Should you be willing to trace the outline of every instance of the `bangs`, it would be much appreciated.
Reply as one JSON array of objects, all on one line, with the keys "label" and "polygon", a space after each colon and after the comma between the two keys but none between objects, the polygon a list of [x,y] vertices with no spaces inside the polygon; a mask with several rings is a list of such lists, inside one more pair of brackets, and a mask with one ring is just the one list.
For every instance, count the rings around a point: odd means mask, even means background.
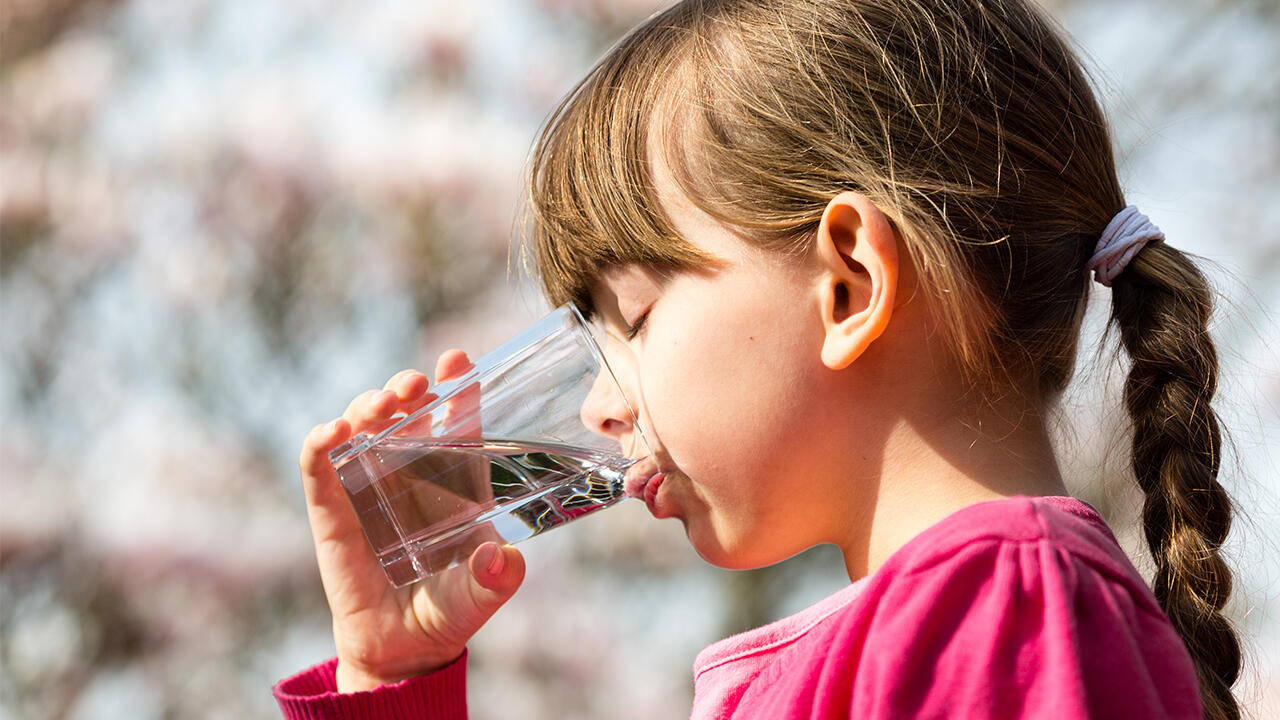
[{"label": "bangs", "polygon": [[688,13],[675,6],[643,23],[612,49],[552,114],[531,153],[522,250],[526,268],[530,257],[543,290],[553,307],[573,301],[589,320],[595,311],[589,290],[602,269],[615,265],[640,264],[668,271],[705,265],[712,257],[681,238],[659,203],[649,156],[651,130],[661,114],[677,102],[682,55],[689,44]]}]

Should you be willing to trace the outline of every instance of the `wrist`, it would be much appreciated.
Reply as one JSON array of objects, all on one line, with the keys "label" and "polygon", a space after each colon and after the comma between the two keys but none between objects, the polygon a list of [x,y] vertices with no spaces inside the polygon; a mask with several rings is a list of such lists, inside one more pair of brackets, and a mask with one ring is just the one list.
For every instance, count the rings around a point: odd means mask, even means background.
[{"label": "wrist", "polygon": [[335,674],[336,689],[340,693],[352,693],[373,690],[379,687],[395,684],[412,678],[431,674],[447,666],[458,658],[456,657],[441,663],[415,664],[413,668],[373,670],[339,656]]},{"label": "wrist", "polygon": [[400,681],[396,679],[382,678],[356,668],[350,663],[340,657],[334,674],[338,693],[351,693],[372,690],[380,686]]}]

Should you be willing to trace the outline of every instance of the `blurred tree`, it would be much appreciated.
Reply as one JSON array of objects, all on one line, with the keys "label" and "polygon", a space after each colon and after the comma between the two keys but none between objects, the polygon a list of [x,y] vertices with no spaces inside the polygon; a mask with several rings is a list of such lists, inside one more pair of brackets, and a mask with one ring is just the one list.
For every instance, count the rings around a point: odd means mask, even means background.
[{"label": "blurred tree", "polygon": [[[349,398],[440,344],[495,338],[525,322],[518,288],[503,283],[521,163],[537,125],[595,57],[637,20],[665,3],[652,0],[506,0],[285,4],[235,0],[10,0],[0,5],[0,598],[0,717],[273,717],[268,684],[331,651],[294,465],[298,442],[308,426],[341,410]],[[845,582],[837,553],[822,547],[774,568],[736,574],[709,569],[691,553],[678,526],[619,509],[613,518],[529,544],[532,582],[475,642],[473,717],[631,717],[680,716],[689,706],[689,661],[702,644],[792,611]],[[1275,287],[1280,264],[1271,199],[1280,176],[1280,90],[1273,81],[1280,5],[1271,0],[1189,0],[1161,5],[1056,0],[1048,3],[1090,47],[1128,47],[1121,89],[1103,94],[1113,108],[1134,94],[1159,127],[1120,121],[1117,137],[1135,185],[1205,210],[1187,223],[1250,265],[1260,287]],[[1123,473],[1088,441],[1119,428],[1106,419],[1080,432],[1080,476]],[[1126,499],[1098,486],[1083,489],[1121,524]],[[1160,123],[1206,106],[1190,137]],[[1249,349],[1248,319],[1223,328],[1229,343]],[[1068,400],[1067,416],[1091,413],[1102,402],[1088,395]],[[1206,200],[1186,189],[1187,168],[1215,193]],[[1188,146],[1225,160],[1200,166]],[[1257,385],[1275,401],[1280,384]]]}]

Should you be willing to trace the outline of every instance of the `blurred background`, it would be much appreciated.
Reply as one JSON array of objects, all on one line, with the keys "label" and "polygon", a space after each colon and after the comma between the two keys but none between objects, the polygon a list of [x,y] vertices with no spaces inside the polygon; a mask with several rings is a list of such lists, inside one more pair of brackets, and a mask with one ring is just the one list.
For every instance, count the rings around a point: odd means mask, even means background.
[{"label": "blurred background", "polygon": [[[332,654],[329,622],[312,555],[295,462],[301,439],[312,425],[340,414],[349,399],[406,366],[428,367],[449,346],[482,353],[548,310],[511,259],[510,243],[527,148],[553,105],[625,29],[664,3],[651,0],[297,1],[207,0],[4,0],[0,9],[0,718],[271,718],[271,684]],[[1244,509],[1228,547],[1240,577],[1229,610],[1245,635],[1248,664],[1237,691],[1254,717],[1280,717],[1280,457],[1280,331],[1280,11],[1271,0],[1059,0],[1048,5],[1083,48],[1116,129],[1123,183],[1177,246],[1203,255],[1225,298],[1215,325],[1225,362],[1221,409],[1235,441],[1223,478]],[[709,642],[799,609],[848,582],[837,552],[821,547],[774,568],[740,574],[718,571],[695,558],[675,521],[654,522],[638,502],[524,544],[531,574],[519,594],[473,642],[470,698],[473,718],[674,718],[688,716],[693,656]],[[1117,390],[1124,371],[1100,330],[1106,296],[1100,289],[1086,325],[1081,371],[1063,406],[1060,437],[1074,491],[1102,509],[1142,568]]]}]

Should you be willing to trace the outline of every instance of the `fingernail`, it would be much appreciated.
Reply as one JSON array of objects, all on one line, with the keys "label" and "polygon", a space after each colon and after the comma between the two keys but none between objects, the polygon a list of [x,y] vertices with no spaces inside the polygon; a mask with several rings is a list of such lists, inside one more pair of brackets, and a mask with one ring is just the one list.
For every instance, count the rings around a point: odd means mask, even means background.
[{"label": "fingernail", "polygon": [[492,548],[492,556],[487,565],[486,570],[490,575],[499,575],[505,566],[505,554],[499,546],[495,545]]}]

